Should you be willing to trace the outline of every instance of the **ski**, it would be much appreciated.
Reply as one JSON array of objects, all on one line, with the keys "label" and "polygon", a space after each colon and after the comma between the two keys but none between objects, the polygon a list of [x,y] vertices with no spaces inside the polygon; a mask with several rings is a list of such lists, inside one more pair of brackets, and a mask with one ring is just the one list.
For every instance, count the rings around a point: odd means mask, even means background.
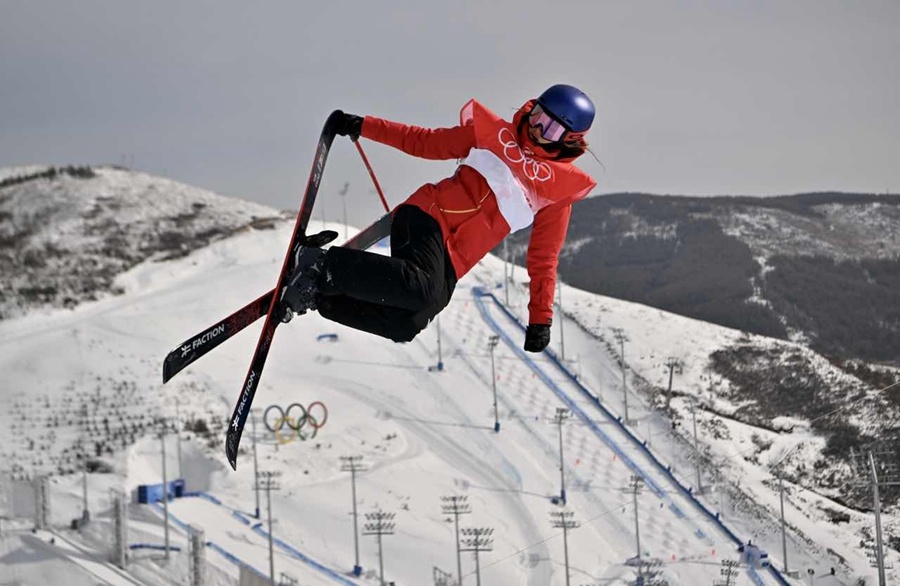
[{"label": "ski", "polygon": [[[168,354],[163,363],[163,383],[165,384],[177,374],[200,358],[256,321],[266,315],[271,304],[275,290],[274,288],[208,328],[189,338]],[[343,244],[342,247],[364,250],[369,248],[390,234],[391,213],[387,213]]]},{"label": "ski", "polygon": [[293,252],[297,246],[304,243],[307,237],[306,230],[319,188],[330,149],[336,135],[335,127],[343,113],[335,111],[327,119],[322,130],[303,198],[301,201],[292,237],[286,251],[283,263],[270,301],[262,330],[228,427],[225,445],[227,459],[232,468],[236,470],[237,455],[242,434],[276,330],[280,322],[280,296],[284,281],[289,271]]}]

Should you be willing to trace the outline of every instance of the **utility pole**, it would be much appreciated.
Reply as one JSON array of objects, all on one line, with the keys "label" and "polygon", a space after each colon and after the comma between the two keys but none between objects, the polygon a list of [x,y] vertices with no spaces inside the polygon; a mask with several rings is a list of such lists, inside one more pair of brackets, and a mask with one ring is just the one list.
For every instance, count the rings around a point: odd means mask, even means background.
[{"label": "utility pole", "polygon": [[339,195],[342,196],[343,208],[343,221],[345,229],[344,237],[345,241],[348,239],[348,232],[349,230],[348,225],[347,208],[346,197],[349,190],[349,182],[345,182],[343,188],[339,191]]},{"label": "utility pole", "polygon": [[365,515],[368,522],[364,526],[364,535],[377,535],[379,562],[379,574],[380,586],[387,586],[384,577],[382,535],[390,535],[394,534],[395,524],[393,521],[396,513],[386,513],[379,510],[373,513],[366,513]]},{"label": "utility pole", "polygon": [[442,512],[446,515],[453,515],[454,519],[457,563],[457,572],[458,586],[462,586],[461,557],[459,530],[459,519],[460,515],[471,513],[471,508],[467,501],[467,496],[442,496],[440,501],[443,501],[442,508]]},{"label": "utility pole", "polygon": [[168,503],[168,488],[167,469],[166,444],[167,426],[164,418],[161,422],[161,430],[160,434],[162,461],[162,494],[164,513],[164,537],[165,559],[168,563],[170,557],[169,524]]},{"label": "utility pole", "polygon": [[562,428],[564,423],[568,418],[568,410],[564,408],[557,408],[556,413],[553,419],[553,423],[558,426],[559,450],[559,462],[561,489],[559,501],[564,505],[566,504],[566,491],[564,466],[563,437]]},{"label": "utility pole", "polygon": [[565,362],[564,325],[564,319],[562,303],[562,282],[559,277],[559,273],[557,272],[558,303],[559,313],[558,320],[559,318],[560,346],[560,358],[563,363]]},{"label": "utility pole", "polygon": [[697,405],[695,397],[690,397],[693,426],[694,446],[695,466],[697,487],[696,494],[700,495],[702,491],[701,474],[701,455],[699,447],[696,417]]},{"label": "utility pole", "polygon": [[462,531],[464,538],[465,547],[460,551],[470,552],[474,552],[476,565],[476,585],[481,586],[480,573],[480,561],[479,552],[485,552],[492,551],[493,539],[491,536],[494,530],[491,528],[464,528]]},{"label": "utility pole", "polygon": [[344,456],[340,457],[342,464],[341,470],[351,472],[352,502],[352,509],[354,540],[355,561],[353,570],[353,574],[357,577],[361,575],[362,570],[360,562],[358,536],[356,484],[356,473],[367,469],[361,462],[363,456],[357,455],[352,456]]},{"label": "utility pole", "polygon": [[259,410],[251,408],[250,414],[251,422],[251,433],[253,454],[254,470],[255,513],[255,518],[260,520],[260,492],[257,447],[257,440],[256,415]]},{"label": "utility pole", "polygon": [[627,336],[621,328],[612,328],[615,339],[620,343],[620,356],[622,375],[623,401],[624,409],[624,421],[627,426],[629,422],[627,394],[626,377],[626,367],[624,349],[624,343],[629,340]]},{"label": "utility pole", "polygon": [[263,471],[258,474],[262,481],[262,488],[266,491],[268,515],[268,535],[269,559],[270,579],[272,586],[277,586],[274,565],[274,554],[273,539],[272,516],[271,491],[281,489],[277,482],[277,478],[283,474],[279,471]]},{"label": "utility pole", "polygon": [[491,335],[488,342],[491,361],[491,375],[493,395],[493,404],[495,421],[494,424],[494,431],[499,433],[500,427],[498,409],[497,388],[496,383],[495,364],[494,351],[499,342],[499,335]]},{"label": "utility pole", "polygon": [[563,528],[564,557],[566,577],[566,586],[570,586],[570,575],[568,551],[567,536],[568,529],[573,529],[579,526],[578,522],[573,519],[574,513],[571,511],[551,511],[552,523],[554,528]]}]

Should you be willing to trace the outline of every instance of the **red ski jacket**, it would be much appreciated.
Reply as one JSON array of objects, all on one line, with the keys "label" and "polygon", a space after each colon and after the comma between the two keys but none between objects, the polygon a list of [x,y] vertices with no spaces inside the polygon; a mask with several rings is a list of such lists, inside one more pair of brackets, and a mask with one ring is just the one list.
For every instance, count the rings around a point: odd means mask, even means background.
[{"label": "red ski jacket", "polygon": [[509,234],[533,224],[526,261],[530,282],[529,323],[550,324],[553,313],[558,256],[565,239],[573,202],[586,196],[596,184],[592,178],[566,160],[556,160],[540,156],[539,149],[517,131],[520,122],[533,106],[532,100],[519,110],[511,122],[502,119],[475,100],[470,100],[460,111],[460,125],[452,128],[428,129],[366,116],[360,133],[364,137],[391,146],[413,156],[435,160],[460,159],[460,165],[452,176],[433,184],[425,184],[413,193],[404,203],[417,206],[436,219],[440,225],[457,276],[461,277]]}]

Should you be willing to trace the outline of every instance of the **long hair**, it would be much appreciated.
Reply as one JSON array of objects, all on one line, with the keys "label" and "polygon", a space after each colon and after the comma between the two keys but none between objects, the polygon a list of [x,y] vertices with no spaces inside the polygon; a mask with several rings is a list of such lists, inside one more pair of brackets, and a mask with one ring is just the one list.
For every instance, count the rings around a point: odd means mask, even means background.
[{"label": "long hair", "polygon": [[513,122],[516,127],[519,141],[523,146],[527,145],[530,149],[543,158],[565,162],[569,162],[579,157],[589,150],[589,145],[583,135],[573,140],[555,144],[542,145],[532,141],[528,133],[528,118],[537,101],[532,99],[518,109],[513,118]]}]

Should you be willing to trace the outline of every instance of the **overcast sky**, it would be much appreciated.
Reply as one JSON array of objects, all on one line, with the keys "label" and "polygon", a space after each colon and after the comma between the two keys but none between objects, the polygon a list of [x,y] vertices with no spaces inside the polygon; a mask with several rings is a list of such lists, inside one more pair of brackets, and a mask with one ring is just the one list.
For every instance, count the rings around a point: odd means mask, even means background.
[{"label": "overcast sky", "polygon": [[[156,0],[152,2],[0,0],[0,165],[122,163],[222,193],[285,208],[297,206],[322,122],[333,108],[426,126],[454,126],[461,105],[474,96],[505,117],[552,83],[570,83],[587,91],[599,108],[589,139],[606,170],[588,158],[580,164],[599,180],[598,194],[627,190],[677,194],[784,194],[815,190],[900,191],[900,2],[763,0],[694,2],[485,0],[447,1],[336,0],[263,2]],[[351,143],[344,138],[332,151],[321,198],[328,217],[340,218],[339,188],[348,180],[351,220],[360,223],[378,212],[377,198]],[[416,160],[365,141],[367,151],[393,205],[425,181],[436,181],[453,171],[454,164]]]}]

